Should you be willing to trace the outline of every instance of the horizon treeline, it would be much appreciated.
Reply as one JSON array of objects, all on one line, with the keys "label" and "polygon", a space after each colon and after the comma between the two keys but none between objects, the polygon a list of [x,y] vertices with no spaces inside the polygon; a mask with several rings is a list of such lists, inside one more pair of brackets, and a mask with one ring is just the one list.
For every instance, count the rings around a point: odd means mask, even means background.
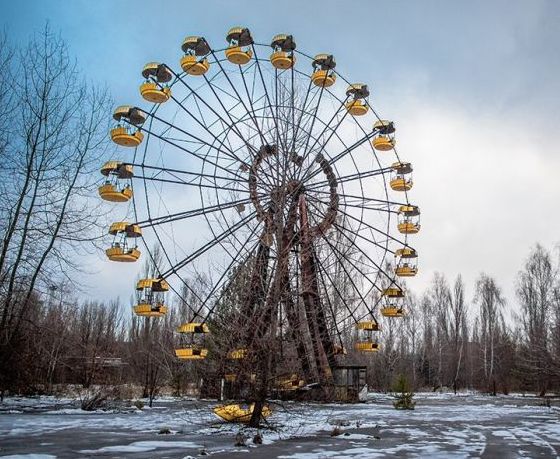
[{"label": "horizon treeline", "polygon": [[[550,251],[536,244],[518,273],[515,294],[520,309],[511,324],[504,320],[506,306],[501,288],[491,276],[482,273],[476,281],[473,299],[465,299],[465,286],[460,275],[451,283],[444,274],[436,273],[429,288],[420,296],[410,294],[407,309],[403,318],[383,318],[379,335],[380,350],[374,354],[362,355],[351,349],[357,336],[351,326],[344,329],[342,339],[348,352],[347,362],[368,366],[368,386],[373,390],[390,391],[396,379],[404,375],[415,390],[476,390],[488,393],[532,392],[541,396],[560,390],[560,267]],[[44,294],[34,292],[10,366],[2,368],[1,392],[26,393],[52,393],[61,384],[79,384],[86,388],[95,385],[115,386],[132,384],[142,389],[142,396],[154,398],[164,385],[176,395],[191,394],[206,385],[214,385],[220,377],[217,361],[210,355],[207,361],[186,363],[176,359],[175,350],[183,344],[175,330],[179,324],[188,320],[188,312],[178,299],[173,300],[167,316],[147,320],[133,315],[131,307],[115,301],[108,303],[75,301],[63,290],[52,290]]]}]

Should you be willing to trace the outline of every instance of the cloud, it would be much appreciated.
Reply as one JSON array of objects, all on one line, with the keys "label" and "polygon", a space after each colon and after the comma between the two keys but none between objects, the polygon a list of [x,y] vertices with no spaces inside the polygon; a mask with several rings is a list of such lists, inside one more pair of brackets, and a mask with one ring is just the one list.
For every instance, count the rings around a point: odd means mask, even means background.
[{"label": "cloud", "polygon": [[402,157],[412,162],[415,168],[413,198],[422,208],[422,228],[416,243],[421,259],[421,273],[411,287],[427,286],[434,271],[440,271],[451,277],[461,272],[470,290],[481,270],[496,277],[510,303],[515,303],[514,284],[516,276],[531,246],[538,241],[549,247],[559,241],[558,230],[560,220],[554,209],[560,197],[557,174],[560,169],[560,157],[548,154],[547,146],[556,145],[560,139],[556,131],[537,134],[516,117],[505,120],[498,115],[474,118],[470,112],[459,107],[441,104],[436,106],[431,100],[413,100],[409,106],[405,99],[399,103],[399,150]]}]

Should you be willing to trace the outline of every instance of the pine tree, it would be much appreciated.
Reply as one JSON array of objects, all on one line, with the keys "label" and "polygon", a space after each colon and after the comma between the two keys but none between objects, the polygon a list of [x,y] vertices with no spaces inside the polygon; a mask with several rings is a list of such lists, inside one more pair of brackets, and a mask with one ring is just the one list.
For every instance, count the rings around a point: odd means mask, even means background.
[{"label": "pine tree", "polygon": [[414,394],[411,390],[407,379],[404,375],[400,374],[397,379],[396,383],[394,385],[393,390],[395,399],[393,403],[395,409],[406,410],[414,410],[416,402],[413,401]]}]

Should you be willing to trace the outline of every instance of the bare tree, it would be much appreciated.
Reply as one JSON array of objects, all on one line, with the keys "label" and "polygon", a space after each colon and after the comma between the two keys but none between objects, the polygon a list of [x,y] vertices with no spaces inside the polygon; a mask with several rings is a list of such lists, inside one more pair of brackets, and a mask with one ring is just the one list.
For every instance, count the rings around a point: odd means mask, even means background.
[{"label": "bare tree", "polygon": [[459,378],[463,363],[464,345],[466,337],[466,307],[464,295],[464,284],[460,275],[458,275],[455,281],[452,294],[450,325],[450,339],[452,346],[452,350],[450,363],[450,367],[454,367],[453,376],[453,389],[456,394],[457,391]]},{"label": "bare tree", "polygon": [[558,275],[553,266],[550,254],[540,245],[536,245],[518,276],[517,289],[517,294],[521,307],[521,322],[524,333],[522,364],[524,368],[525,377],[531,378],[538,386],[539,393],[543,396],[549,388],[554,373],[552,365],[551,346],[550,338],[558,333],[558,321],[554,322],[554,318],[558,319],[558,284],[556,279]]},{"label": "bare tree", "polygon": [[479,312],[480,338],[482,353],[483,373],[487,386],[493,395],[496,395],[496,379],[495,375],[497,356],[496,350],[500,339],[501,330],[504,328],[503,317],[501,310],[505,303],[501,290],[493,278],[483,273],[479,277],[476,283],[476,290],[475,301],[479,306]]},{"label": "bare tree", "polygon": [[[92,203],[96,178],[93,169],[98,167],[107,145],[108,105],[109,100],[106,92],[90,86],[80,76],[76,64],[69,56],[65,43],[46,26],[42,33],[34,36],[26,47],[15,52],[2,71],[11,78],[10,123],[3,123],[4,110],[0,110],[0,150],[6,167],[0,171],[0,208],[1,214],[0,275],[0,386],[3,386],[17,362],[13,361],[14,347],[24,334],[23,325],[29,321],[39,293],[47,294],[50,287],[71,279],[71,273],[80,268],[79,257],[98,233],[99,216],[97,205]],[[6,61],[5,53],[1,52],[0,60]]]}]

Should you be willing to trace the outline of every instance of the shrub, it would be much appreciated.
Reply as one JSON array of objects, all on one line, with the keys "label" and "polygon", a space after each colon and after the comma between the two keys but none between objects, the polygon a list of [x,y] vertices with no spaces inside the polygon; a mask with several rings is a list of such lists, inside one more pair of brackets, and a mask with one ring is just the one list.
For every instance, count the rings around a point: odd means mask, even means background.
[{"label": "shrub", "polygon": [[395,409],[406,410],[413,410],[415,407],[415,402],[412,400],[414,395],[406,378],[404,375],[399,375],[393,389],[395,399],[393,405]]}]

